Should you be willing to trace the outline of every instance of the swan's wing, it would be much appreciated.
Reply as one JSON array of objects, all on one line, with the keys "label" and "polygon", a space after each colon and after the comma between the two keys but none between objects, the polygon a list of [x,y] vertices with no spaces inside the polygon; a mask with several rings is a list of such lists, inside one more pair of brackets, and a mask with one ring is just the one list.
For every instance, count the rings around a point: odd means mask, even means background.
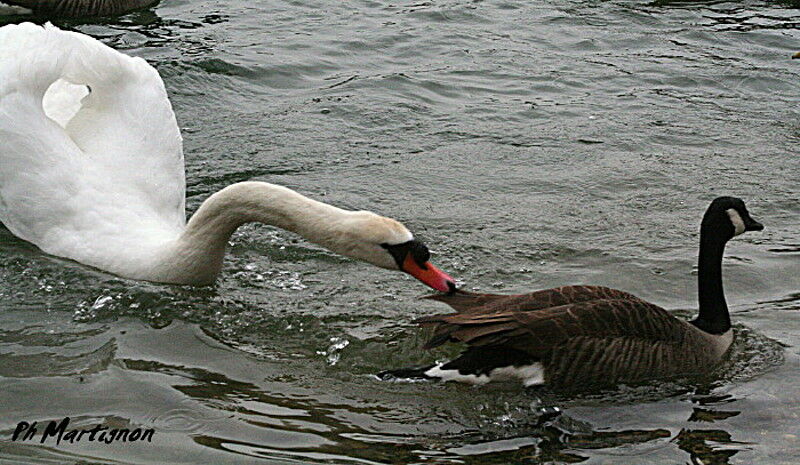
[{"label": "swan's wing", "polygon": [[85,35],[63,31],[49,25],[42,27],[30,24],[0,27],[0,141],[0,220],[18,236],[35,243],[49,252],[68,256],[75,255],[44,246],[56,236],[70,237],[102,230],[106,234],[131,235],[137,232],[112,229],[178,230],[183,226],[185,185],[181,136],[159,73],[142,59],[126,56]]},{"label": "swan's wing", "polygon": [[63,79],[74,84],[87,85],[92,92],[83,99],[82,107],[66,126],[67,133],[91,160],[94,166],[119,176],[126,188],[147,198],[147,203],[157,211],[177,218],[163,218],[184,224],[185,177],[181,135],[163,83],[157,71],[143,60],[122,54],[85,35],[55,30],[70,44],[64,52],[69,56],[64,68]]},{"label": "swan's wing", "polygon": [[46,117],[42,107],[42,98],[50,83],[58,80],[61,71],[59,62],[52,63],[54,56],[44,53],[47,45],[43,43],[43,28],[30,24],[0,27],[0,140],[4,141],[0,149],[0,220],[16,235],[37,244],[45,240],[54,224],[62,223],[72,216],[69,206],[64,203],[77,188],[75,174],[80,172],[81,151],[58,124]]}]

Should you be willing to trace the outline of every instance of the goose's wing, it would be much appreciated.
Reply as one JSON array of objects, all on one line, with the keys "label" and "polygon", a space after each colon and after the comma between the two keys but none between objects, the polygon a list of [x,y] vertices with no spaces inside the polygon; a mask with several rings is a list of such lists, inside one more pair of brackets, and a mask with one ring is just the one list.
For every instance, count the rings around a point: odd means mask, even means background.
[{"label": "goose's wing", "polygon": [[103,1],[99,2],[94,0],[4,0],[3,3],[28,8],[39,14],[44,13],[48,13],[62,17],[96,16],[107,15],[115,15],[136,9],[141,8],[154,4],[159,0],[119,0]]},{"label": "goose's wing", "polygon": [[184,198],[185,186],[181,137],[172,109],[157,71],[141,59],[126,56],[85,35],[60,30],[50,24],[42,27],[28,23],[0,27],[0,141],[0,220],[15,234],[38,245],[48,252],[84,261],[74,249],[97,235],[123,236],[161,234],[166,230],[179,230],[184,223]]},{"label": "goose's wing", "polygon": [[490,313],[494,311],[528,311],[568,304],[601,299],[620,299],[639,300],[635,295],[623,291],[601,286],[590,286],[572,285],[536,291],[528,294],[508,295],[484,294],[458,290],[449,294],[435,294],[424,298],[439,301],[447,304],[459,312],[479,311],[485,313]]},{"label": "goose's wing", "polygon": [[[617,298],[612,297],[590,298],[592,291],[580,291],[585,299],[554,306],[542,306],[541,294],[532,297],[532,306],[526,307],[521,303],[521,296],[517,296],[516,306],[505,308],[498,304],[501,300],[494,300],[493,304],[463,312],[431,316],[417,320],[422,326],[434,326],[434,335],[425,347],[432,348],[449,341],[462,342],[472,346],[506,346],[523,351],[537,358],[557,347],[577,338],[607,339],[623,337],[654,341],[677,341],[685,331],[685,323],[675,318],[662,308],[644,301],[620,291]],[[609,288],[596,288],[597,293],[613,296]],[[563,288],[559,290],[548,295],[563,294]],[[447,296],[441,296],[438,300],[447,302]]]}]

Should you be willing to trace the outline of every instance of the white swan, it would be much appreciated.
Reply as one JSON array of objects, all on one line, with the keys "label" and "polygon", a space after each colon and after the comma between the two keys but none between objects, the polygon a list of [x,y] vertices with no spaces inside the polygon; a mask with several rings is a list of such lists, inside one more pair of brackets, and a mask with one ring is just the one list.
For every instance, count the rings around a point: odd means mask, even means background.
[{"label": "white swan", "polygon": [[223,189],[206,200],[186,225],[184,208],[185,184],[181,136],[162,81],[156,70],[141,59],[124,55],[85,35],[28,23],[0,27],[0,221],[15,235],[34,244],[47,253],[70,259],[129,278],[179,284],[210,284],[219,273],[229,235],[244,222],[261,222],[292,231],[337,253],[385,268],[406,271],[436,290],[447,291],[454,286],[451,278],[428,262],[429,252],[400,222],[365,211],[346,211],[305,197],[284,187],[262,182],[242,182]]}]

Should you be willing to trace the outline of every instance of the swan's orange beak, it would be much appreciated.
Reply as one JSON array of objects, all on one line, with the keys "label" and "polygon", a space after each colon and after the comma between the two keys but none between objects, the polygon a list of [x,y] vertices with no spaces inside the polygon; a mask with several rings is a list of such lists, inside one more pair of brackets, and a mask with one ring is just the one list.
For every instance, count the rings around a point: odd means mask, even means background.
[{"label": "swan's orange beak", "polygon": [[424,263],[422,266],[417,263],[412,256],[412,254],[408,254],[403,263],[402,270],[408,273],[430,287],[436,290],[447,293],[452,292],[456,289],[455,280],[447,274],[442,271],[429,262]]},{"label": "swan's orange beak", "polygon": [[797,59],[800,58],[800,52],[795,53],[792,57],[793,59]]}]

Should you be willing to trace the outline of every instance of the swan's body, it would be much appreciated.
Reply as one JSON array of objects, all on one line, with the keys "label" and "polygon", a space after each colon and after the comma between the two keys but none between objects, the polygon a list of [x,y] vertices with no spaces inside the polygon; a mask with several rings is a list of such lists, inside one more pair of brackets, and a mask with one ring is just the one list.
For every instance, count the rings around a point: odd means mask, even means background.
[{"label": "swan's body", "polygon": [[438,290],[448,290],[450,278],[427,264],[427,249],[399,222],[367,212],[347,211],[309,199],[287,188],[262,182],[246,182],[232,185],[211,196],[186,225],[184,207],[185,185],[181,136],[163,84],[156,70],[141,59],[124,55],[83,34],[63,31],[49,25],[20,24],[0,27],[0,178],[0,221],[14,234],[47,252],[130,278],[181,284],[206,284],[212,282],[220,270],[227,241],[238,225],[254,221],[274,225],[297,233],[333,251],[386,268],[407,271]]},{"label": "swan's body", "polygon": [[96,16],[106,16],[117,15],[153,5],[159,0],[3,0],[0,3],[26,8],[36,14],[63,17]]},{"label": "swan's body", "polygon": [[722,360],[733,339],[729,315],[722,288],[721,265],[725,243],[731,238],[746,231],[761,230],[763,226],[751,218],[741,200],[723,196],[712,202],[702,221],[698,281],[700,315],[692,322],[678,319],[665,310],[624,291],[594,286],[567,286],[520,295],[475,294],[461,291],[431,297],[452,306],[458,313],[431,316],[418,320],[422,325],[434,327],[434,335],[425,347],[432,348],[450,341],[465,343],[469,346],[461,356],[449,362],[426,367],[382,372],[381,377],[435,379],[482,384],[496,379],[519,378],[525,386],[544,384],[563,389],[575,389],[707,372]]}]

